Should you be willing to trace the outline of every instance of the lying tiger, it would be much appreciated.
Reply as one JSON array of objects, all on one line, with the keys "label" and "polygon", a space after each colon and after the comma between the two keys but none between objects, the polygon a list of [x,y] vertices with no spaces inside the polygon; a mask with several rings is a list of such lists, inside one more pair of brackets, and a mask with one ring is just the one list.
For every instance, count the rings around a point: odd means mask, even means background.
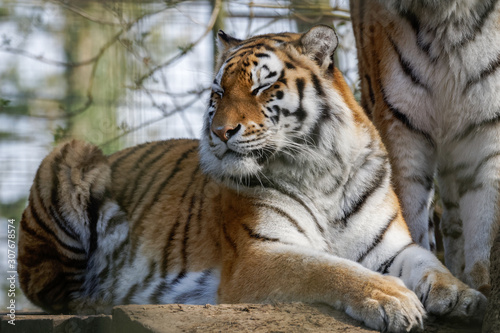
[{"label": "lying tiger", "polygon": [[422,328],[426,313],[463,318],[481,318],[486,298],[457,279],[429,252],[412,241],[391,182],[391,171],[387,153],[375,129],[358,105],[333,60],[338,40],[334,30],[326,26],[317,26],[304,34],[286,33],[257,36],[243,41],[219,31],[220,54],[200,140],[173,140],[142,144],[105,157],[96,146],[77,141],[59,145],[41,164],[31,190],[29,205],[23,214],[19,244],[19,272],[22,288],[33,302],[50,312],[77,313],[109,312],[114,305],[132,303],[188,303],[192,304],[289,301],[322,302],[344,311],[372,328],[394,332]]}]

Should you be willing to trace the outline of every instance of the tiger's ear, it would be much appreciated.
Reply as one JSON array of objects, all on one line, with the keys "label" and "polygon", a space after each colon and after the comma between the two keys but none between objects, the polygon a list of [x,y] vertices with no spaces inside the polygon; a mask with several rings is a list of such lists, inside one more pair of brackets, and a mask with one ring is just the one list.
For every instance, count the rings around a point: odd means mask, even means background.
[{"label": "tiger's ear", "polygon": [[228,49],[238,45],[242,41],[227,34],[223,31],[219,30],[217,35],[218,45],[219,52],[222,53],[226,51]]},{"label": "tiger's ear", "polygon": [[216,66],[218,69],[226,57],[227,55],[227,51],[242,42],[242,40],[233,37],[227,34],[223,31],[219,29],[217,36],[217,44],[218,48],[217,57],[217,62]]},{"label": "tiger's ear", "polygon": [[333,55],[338,45],[338,38],[334,29],[325,25],[319,25],[312,28],[300,38],[300,43],[303,49],[303,53],[307,55],[317,62],[322,69],[326,70],[332,65],[334,60]]}]

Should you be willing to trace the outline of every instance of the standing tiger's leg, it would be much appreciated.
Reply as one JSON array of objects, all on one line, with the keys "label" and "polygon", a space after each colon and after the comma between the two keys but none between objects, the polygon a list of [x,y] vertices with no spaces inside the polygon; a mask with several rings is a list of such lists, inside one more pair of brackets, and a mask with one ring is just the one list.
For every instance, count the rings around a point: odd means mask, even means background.
[{"label": "standing tiger's leg", "polygon": [[[392,118],[390,126],[386,121],[379,127],[390,157],[393,174],[394,185],[402,207],[403,215],[406,221],[414,241],[426,249],[435,250],[435,240],[429,214],[430,206],[432,202],[434,190],[435,154],[435,146],[430,136],[415,129],[409,122],[407,118],[385,99],[387,104],[385,111],[388,117]],[[401,122],[400,118],[405,120]]]},{"label": "standing tiger's leg", "polygon": [[[500,136],[500,127],[496,122],[488,121],[470,127],[453,137],[449,148],[450,154],[449,163],[446,168],[453,176],[455,183],[453,195],[456,199],[452,203],[457,209],[462,224],[463,236],[464,269],[463,280],[473,287],[482,291],[487,294],[490,288],[489,267],[489,255],[494,236],[499,227],[499,218],[498,209],[500,182],[500,149],[497,143]],[[452,248],[448,248],[448,257],[455,255]]]},{"label": "standing tiger's leg", "polygon": [[464,276],[463,276],[465,264],[463,225],[459,208],[459,194],[456,179],[451,166],[446,166],[448,162],[446,162],[451,160],[449,156],[445,159],[443,154],[440,159],[439,166],[438,177],[440,193],[440,197],[443,209],[440,225],[441,233],[443,238],[444,254],[444,261],[447,268],[458,278],[464,281]]}]

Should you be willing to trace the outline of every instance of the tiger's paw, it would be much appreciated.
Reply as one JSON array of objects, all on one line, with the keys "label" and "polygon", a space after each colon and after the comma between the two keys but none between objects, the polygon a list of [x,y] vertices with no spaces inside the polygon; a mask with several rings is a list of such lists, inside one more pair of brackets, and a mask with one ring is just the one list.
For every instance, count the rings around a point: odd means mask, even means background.
[{"label": "tiger's paw", "polygon": [[485,312],[487,301],[486,297],[480,292],[469,287],[465,284],[448,273],[437,272],[433,272],[425,275],[420,284],[416,287],[416,292],[425,308],[428,313],[447,318],[459,319],[468,322],[472,321],[477,322],[482,321]]},{"label": "tiger's paw", "polygon": [[385,332],[411,332],[423,330],[423,321],[425,317],[425,311],[417,296],[410,290],[406,288],[401,280],[397,278],[389,276],[374,275],[364,285],[361,293],[363,298],[351,306],[347,306],[346,313],[362,322],[369,327]]}]

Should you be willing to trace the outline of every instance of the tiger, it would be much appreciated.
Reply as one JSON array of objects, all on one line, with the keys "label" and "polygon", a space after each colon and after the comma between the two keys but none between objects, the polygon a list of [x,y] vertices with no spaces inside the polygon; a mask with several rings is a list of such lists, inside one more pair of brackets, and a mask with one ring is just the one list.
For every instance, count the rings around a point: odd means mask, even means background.
[{"label": "tiger", "polygon": [[358,54],[362,105],[374,122],[388,151],[392,166],[396,192],[400,198],[404,216],[414,240],[424,248],[435,250],[434,226],[429,216],[433,206],[434,181],[436,177],[443,212],[440,226],[444,248],[444,262],[453,274],[469,285],[488,295],[490,290],[489,255],[494,238],[500,227],[499,201],[500,159],[500,51],[500,0],[411,1],[375,1],[351,0],[350,7]]},{"label": "tiger", "polygon": [[333,59],[339,40],[333,27],[319,25],[304,33],[283,33],[259,35],[242,40],[218,31],[219,54],[200,139],[176,139],[145,143],[105,156],[97,146],[76,139],[59,145],[43,160],[36,174],[27,207],[20,223],[18,270],[21,287],[32,302],[51,313],[109,313],[114,305],[156,303],[214,304],[295,302],[324,303],[341,310],[369,327],[390,332],[402,332],[422,328],[427,314],[473,321],[481,320],[486,304],[486,297],[454,277],[435,256],[412,240],[391,181],[391,168],[388,155],[377,131],[357,102]]}]

